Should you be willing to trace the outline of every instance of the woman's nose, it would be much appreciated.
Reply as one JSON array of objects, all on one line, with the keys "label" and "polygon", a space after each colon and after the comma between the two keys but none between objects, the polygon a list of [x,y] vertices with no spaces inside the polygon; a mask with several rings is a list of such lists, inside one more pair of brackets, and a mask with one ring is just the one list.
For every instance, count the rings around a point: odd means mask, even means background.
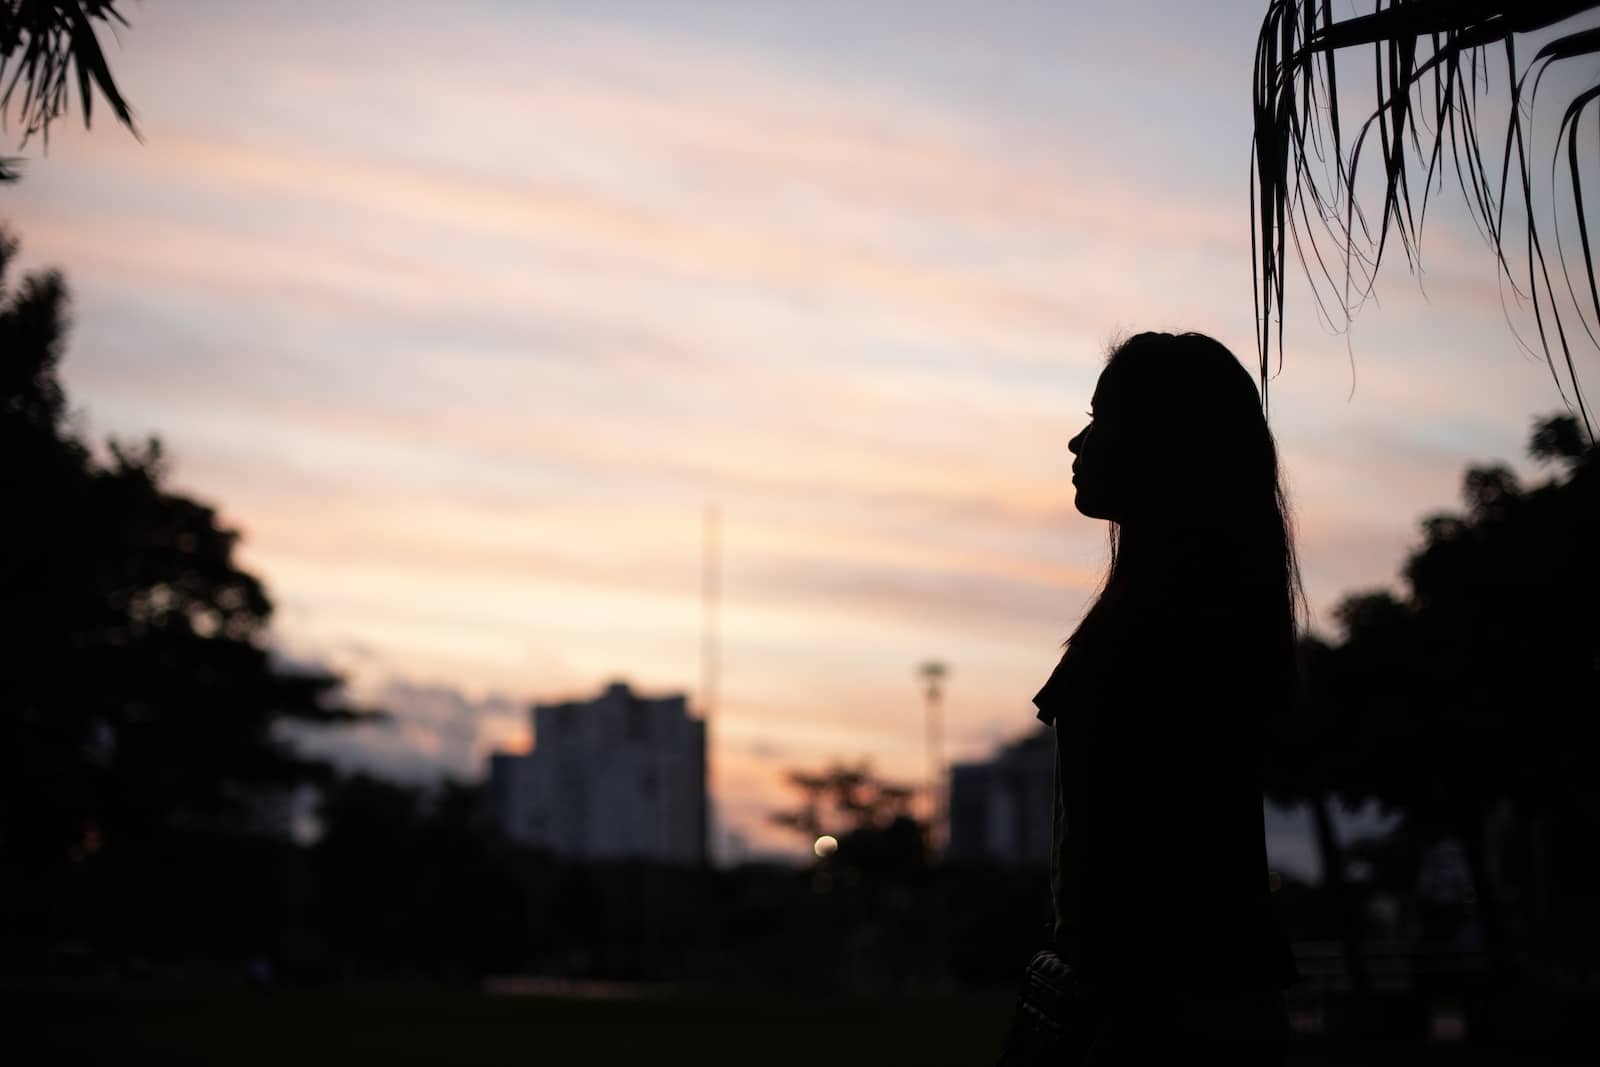
[{"label": "woman's nose", "polygon": [[1068,441],[1068,445],[1069,451],[1075,455],[1079,454],[1080,446],[1086,431],[1081,431]]}]

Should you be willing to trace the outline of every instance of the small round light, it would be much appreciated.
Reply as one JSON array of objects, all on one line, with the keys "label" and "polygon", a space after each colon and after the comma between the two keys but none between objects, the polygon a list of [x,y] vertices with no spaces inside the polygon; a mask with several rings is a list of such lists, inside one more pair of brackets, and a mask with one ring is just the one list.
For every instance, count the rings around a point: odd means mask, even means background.
[{"label": "small round light", "polygon": [[822,835],[816,839],[813,846],[814,852],[818,857],[827,857],[837,851],[838,843],[832,835]]}]

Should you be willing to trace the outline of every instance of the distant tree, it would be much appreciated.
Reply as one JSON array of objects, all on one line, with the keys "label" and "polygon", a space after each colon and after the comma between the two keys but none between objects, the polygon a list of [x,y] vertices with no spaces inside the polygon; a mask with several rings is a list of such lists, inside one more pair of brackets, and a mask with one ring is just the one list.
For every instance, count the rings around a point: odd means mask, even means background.
[{"label": "distant tree", "polygon": [[505,854],[488,830],[481,788],[447,781],[427,790],[356,774],[339,778],[323,789],[319,815],[324,831],[310,853],[319,891],[315,922],[340,959],[370,971],[393,974],[421,968],[439,978],[475,979],[494,970],[519,966],[526,936],[523,894]]},{"label": "distant tree", "polygon": [[1399,798],[1458,836],[1468,862],[1491,956],[1504,970],[1509,958],[1503,910],[1489,864],[1489,819],[1497,805],[1509,801],[1524,817],[1570,811],[1581,813],[1594,832],[1600,833],[1600,795],[1592,771],[1592,754],[1600,748],[1600,716],[1595,709],[1600,687],[1600,563],[1593,555],[1600,538],[1600,447],[1583,447],[1575,420],[1563,415],[1540,422],[1530,440],[1530,454],[1560,467],[1563,476],[1527,489],[1503,466],[1473,468],[1463,480],[1467,514],[1434,516],[1425,522],[1426,542],[1404,568],[1419,637],[1421,678],[1435,698],[1415,720],[1426,725],[1407,750],[1435,753],[1435,796]]},{"label": "distant tree", "polygon": [[[1600,4],[1590,0],[1526,0],[1464,3],[1457,0],[1377,0],[1374,11],[1335,19],[1333,0],[1270,0],[1257,44],[1253,95],[1252,246],[1255,259],[1258,348],[1263,385],[1275,336],[1281,359],[1287,250],[1291,243],[1323,316],[1336,327],[1346,324],[1371,293],[1383,255],[1396,241],[1416,268],[1429,197],[1451,167],[1502,275],[1519,297],[1531,300],[1541,348],[1560,389],[1555,353],[1559,350],[1577,410],[1595,441],[1571,349],[1586,334],[1592,348],[1600,347],[1600,291],[1585,210],[1585,187],[1592,146],[1580,152],[1579,133],[1587,111],[1600,110],[1600,87],[1585,87],[1564,103],[1548,180],[1531,159],[1534,106],[1541,80],[1558,63],[1587,70],[1600,50]],[[1344,88],[1377,86],[1373,110],[1351,140],[1342,127],[1337,56],[1348,49],[1373,58]],[[1541,228],[1537,207],[1546,189],[1553,195],[1559,169],[1574,199],[1576,248],[1560,244],[1563,227]],[[1357,194],[1362,154],[1380,159],[1382,198],[1375,211],[1363,210]],[[1500,140],[1480,109],[1489,101],[1490,76],[1504,57],[1505,132]],[[1546,29],[1553,37],[1518,67],[1519,36]],[[1575,279],[1565,256],[1582,253],[1582,271]],[[1569,296],[1573,310],[1564,316],[1560,305]]]},{"label": "distant tree", "polygon": [[336,725],[375,717],[340,700],[340,678],[324,671],[290,670],[275,662],[266,641],[273,607],[263,585],[234,560],[239,533],[223,524],[212,507],[169,489],[165,457],[155,437],[140,446],[111,441],[101,459],[76,429],[58,373],[67,333],[68,290],[58,272],[33,273],[11,288],[6,279],[18,242],[0,232],[0,494],[7,519],[0,526],[0,643],[8,664],[0,676],[0,868],[8,872],[0,892],[47,900],[72,867],[118,856],[120,869],[137,870],[137,855],[190,833],[245,834],[262,827],[286,789],[327,776],[325,764],[298,755],[276,729],[287,722]]},{"label": "distant tree", "polygon": [[1305,635],[1297,648],[1304,698],[1286,715],[1277,717],[1266,763],[1265,793],[1270,800],[1281,805],[1303,804],[1310,814],[1322,875],[1321,884],[1341,941],[1352,987],[1359,995],[1368,992],[1370,984],[1361,949],[1361,908],[1355,887],[1350,884],[1346,874],[1347,859],[1334,823],[1334,805],[1353,811],[1374,793],[1375,785],[1368,767],[1369,753],[1359,739],[1369,728],[1366,703],[1344,699],[1346,675],[1334,668],[1339,649],[1317,636]]},{"label": "distant tree", "polygon": [[852,765],[835,763],[820,772],[790,771],[786,776],[787,782],[802,793],[802,800],[798,808],[772,814],[772,821],[814,840],[825,834],[840,837],[851,832],[886,828],[897,818],[908,815],[912,794],[911,788],[878,778],[867,761]]},{"label": "distant tree", "polygon": [[1600,794],[1590,766],[1600,738],[1594,695],[1600,691],[1600,570],[1592,548],[1600,542],[1600,448],[1587,445],[1575,418],[1559,416],[1538,421],[1529,443],[1532,456],[1560,468],[1557,477],[1528,489],[1503,465],[1470,468],[1463,480],[1466,513],[1434,515],[1423,522],[1424,541],[1404,565],[1406,594],[1372,593],[1347,598],[1337,610],[1346,636],[1329,654],[1318,678],[1328,705],[1327,765],[1342,768],[1331,776],[1347,792],[1373,796],[1406,816],[1408,825],[1420,838],[1454,837],[1465,854],[1492,964],[1502,974],[1512,967],[1506,917],[1490,861],[1490,819],[1507,804],[1522,819],[1560,816],[1600,833]]},{"label": "distant tree", "polygon": [[872,874],[904,874],[922,866],[927,860],[926,826],[910,815],[912,788],[877,777],[866,760],[855,765],[836,763],[819,772],[791,771],[787,776],[788,783],[800,791],[803,799],[797,808],[772,814],[771,821],[801,834],[810,844],[825,834],[837,838],[839,861]]},{"label": "distant tree", "polygon": [[[93,89],[98,89],[120,122],[137,137],[132,111],[116,85],[99,42],[95,24],[128,26],[117,8],[117,0],[0,0],[0,121],[9,126],[14,102],[23,127],[22,146],[36,133],[48,143],[49,125],[67,110],[71,84],[76,83],[85,128],[91,124]],[[0,181],[13,181],[18,176],[16,159],[0,158]]]}]

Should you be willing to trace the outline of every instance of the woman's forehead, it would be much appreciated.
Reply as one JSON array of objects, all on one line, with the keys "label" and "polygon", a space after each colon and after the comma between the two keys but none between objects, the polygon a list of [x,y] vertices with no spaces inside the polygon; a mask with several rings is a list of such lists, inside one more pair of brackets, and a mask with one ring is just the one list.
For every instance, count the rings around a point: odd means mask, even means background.
[{"label": "woman's forehead", "polygon": [[1183,374],[1170,365],[1130,357],[1125,353],[1103,367],[1091,397],[1091,405],[1098,408],[1125,411],[1141,410],[1153,407],[1159,409],[1182,404],[1185,398],[1191,399],[1195,390],[1205,390],[1210,383],[1191,375]]},{"label": "woman's forehead", "polygon": [[1104,406],[1115,397],[1118,390],[1119,376],[1111,373],[1109,367],[1101,372],[1091,396],[1091,406]]}]

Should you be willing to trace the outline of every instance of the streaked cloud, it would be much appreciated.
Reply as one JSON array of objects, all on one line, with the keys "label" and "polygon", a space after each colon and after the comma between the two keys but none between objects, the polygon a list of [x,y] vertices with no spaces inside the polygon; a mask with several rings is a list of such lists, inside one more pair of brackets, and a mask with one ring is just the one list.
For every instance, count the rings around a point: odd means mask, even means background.
[{"label": "streaked cloud", "polygon": [[[616,674],[658,691],[697,685],[701,508],[714,499],[724,514],[726,675],[719,724],[728,817],[763,841],[762,805],[780,801],[779,764],[869,754],[889,773],[915,777],[923,764],[916,664],[934,655],[952,661],[951,755],[971,755],[1033,726],[1030,699],[1099,578],[1105,529],[1071,510],[1067,452],[1111,336],[1136,329],[1204,329],[1254,365],[1245,187],[1249,123],[1243,75],[1260,12],[1230,7],[1203,35],[1164,33],[1182,18],[1084,17],[1046,4],[1008,18],[972,9],[658,5],[575,8],[340,4],[281,9],[222,2],[142,10],[115,64],[147,138],[63,129],[8,202],[28,263],[63,267],[78,297],[66,378],[96,431],[162,434],[176,455],[176,483],[213,501],[246,532],[243,556],[276,594],[282,640],[309,655],[333,656],[359,686],[408,709],[404,730],[355,740],[395,766],[464,768],[513,723],[512,703],[590,693]],[[1390,580],[1422,514],[1451,504],[1465,462],[1520,455],[1529,416],[1556,406],[1546,369],[1519,356],[1502,320],[1491,262],[1475,272],[1471,231],[1446,205],[1433,217],[1426,301],[1394,260],[1349,341],[1319,333],[1308,294],[1292,293],[1288,366],[1272,385],[1272,412],[1300,521],[1307,580],[1320,615],[1344,590]],[[1187,100],[1152,85],[1149,63],[1186,78]],[[1203,463],[1204,441],[1177,444]]]}]

